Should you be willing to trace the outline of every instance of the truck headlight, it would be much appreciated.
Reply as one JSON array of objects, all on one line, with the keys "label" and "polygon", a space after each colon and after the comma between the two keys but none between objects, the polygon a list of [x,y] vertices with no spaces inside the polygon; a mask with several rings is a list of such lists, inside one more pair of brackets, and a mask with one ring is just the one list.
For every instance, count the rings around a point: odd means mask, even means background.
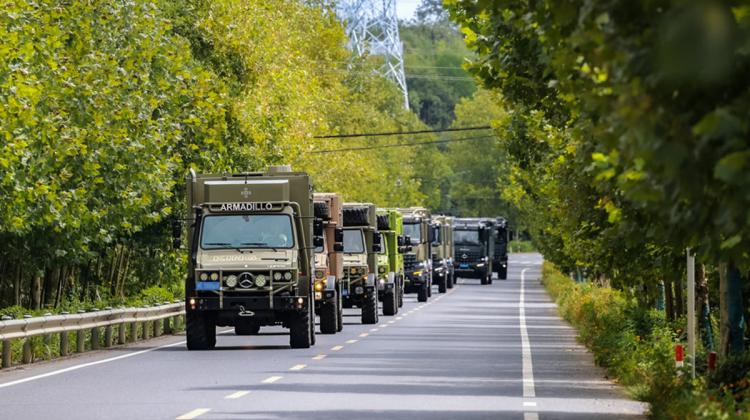
[{"label": "truck headlight", "polygon": [[292,279],[292,273],[290,272],[285,272],[283,276],[284,276],[284,279],[288,281]]},{"label": "truck headlight", "polygon": [[219,278],[219,274],[214,272],[215,273],[211,273],[210,276],[211,281],[218,281]]},{"label": "truck headlight", "polygon": [[381,273],[381,274],[386,272],[386,267],[382,266],[380,267],[378,267],[378,272]]},{"label": "truck headlight", "polygon": [[317,292],[321,292],[323,289],[324,284],[321,282],[316,282],[314,285],[314,290]]},{"label": "truck headlight", "polygon": [[203,272],[199,275],[199,279],[202,281],[207,281],[208,279],[208,273],[204,272]]},{"label": "truck headlight", "polygon": [[255,285],[260,288],[260,287],[264,287],[266,284],[267,280],[265,276],[261,274],[255,276]]},{"label": "truck headlight", "polygon": [[237,276],[235,275],[229,275],[228,277],[227,275],[225,282],[226,286],[233,288],[237,286],[238,280]]},{"label": "truck headlight", "polygon": [[421,276],[423,272],[424,271],[418,270],[416,271],[414,271],[413,275],[416,276]]},{"label": "truck headlight", "polygon": [[324,278],[325,274],[326,273],[322,270],[316,270],[315,273],[315,277],[318,279],[320,279]]},{"label": "truck headlight", "polygon": [[282,276],[282,273],[280,272],[275,272],[273,276],[273,279],[277,281],[281,280]]},{"label": "truck headlight", "polygon": [[358,274],[358,268],[356,267],[351,267],[350,270],[351,274]]}]

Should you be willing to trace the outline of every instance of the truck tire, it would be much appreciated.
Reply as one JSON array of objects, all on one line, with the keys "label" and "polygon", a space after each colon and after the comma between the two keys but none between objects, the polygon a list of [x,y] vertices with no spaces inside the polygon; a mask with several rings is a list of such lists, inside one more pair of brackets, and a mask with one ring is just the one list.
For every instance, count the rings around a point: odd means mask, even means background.
[{"label": "truck tire", "polygon": [[188,350],[209,350],[214,348],[216,343],[215,322],[210,315],[191,312],[188,312],[186,316],[186,340]]},{"label": "truck tire", "polygon": [[308,348],[313,344],[311,331],[311,321],[309,311],[306,311],[295,315],[293,320],[289,323],[290,331],[290,344],[291,348]]},{"label": "truck tire", "polygon": [[320,330],[322,334],[335,334],[338,330],[338,323],[337,304],[333,303],[324,303],[320,308]]},{"label": "truck tire", "polygon": [[391,230],[390,227],[390,220],[388,216],[389,215],[377,215],[377,229],[380,230]]},{"label": "truck tire", "polygon": [[339,332],[343,330],[343,304],[342,299],[340,288],[341,287],[337,288],[337,297],[338,295],[337,304],[337,332]]},{"label": "truck tire", "polygon": [[248,323],[243,323],[235,326],[235,335],[242,336],[257,335],[260,329],[260,325]]},{"label": "truck tire", "polygon": [[368,215],[368,207],[353,207],[343,209],[343,218],[344,226],[364,226],[369,224]]},{"label": "truck tire", "polygon": [[480,284],[482,285],[486,285],[488,284],[487,279],[487,273],[485,272],[480,272]]},{"label": "truck tire", "polygon": [[404,294],[403,283],[402,283],[398,291],[398,304],[399,308],[403,307],[403,296]]},{"label": "truck tire", "polygon": [[493,280],[493,274],[490,270],[487,275],[487,284],[490,285],[492,284]]},{"label": "truck tire", "polygon": [[417,295],[418,293],[417,300],[419,302],[426,302],[428,299],[428,293],[429,285],[427,284],[423,284],[419,289]]},{"label": "truck tire", "polygon": [[438,279],[438,289],[439,293],[446,293],[447,291],[447,287],[448,275],[446,274]]},{"label": "truck tire", "polygon": [[392,316],[398,314],[397,295],[397,289],[390,290],[392,291],[384,293],[383,308],[383,314],[387,316]]},{"label": "truck tire", "polygon": [[314,217],[319,218],[324,220],[328,220],[330,219],[329,208],[327,204],[323,202],[314,202]]},{"label": "truck tire", "polygon": [[507,280],[507,267],[502,267],[498,272],[498,279],[503,280]]},{"label": "truck tire", "polygon": [[378,312],[377,295],[377,291],[370,293],[370,295],[364,303],[363,302],[362,309],[361,318],[362,324],[378,324]]},{"label": "truck tire", "polygon": [[449,273],[446,277],[446,285],[447,289],[452,289],[454,285],[454,276],[453,274],[449,272]]},{"label": "truck tire", "polygon": [[432,281],[430,281],[427,287],[427,294],[428,298],[432,296],[432,285],[433,285]]}]

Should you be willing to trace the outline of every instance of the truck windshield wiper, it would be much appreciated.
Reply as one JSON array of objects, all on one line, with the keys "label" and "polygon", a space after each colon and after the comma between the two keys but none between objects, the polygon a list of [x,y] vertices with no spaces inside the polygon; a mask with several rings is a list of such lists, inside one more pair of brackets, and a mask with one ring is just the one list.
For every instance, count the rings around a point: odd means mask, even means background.
[{"label": "truck windshield wiper", "polygon": [[274,252],[278,252],[276,248],[268,246],[268,244],[264,242],[244,242],[246,243],[241,243],[241,245],[255,246],[258,247],[267,247],[274,251]]},{"label": "truck windshield wiper", "polygon": [[232,243],[220,242],[209,242],[211,243],[206,243],[203,245],[207,245],[212,246],[210,245],[217,246],[230,246],[231,244]]}]

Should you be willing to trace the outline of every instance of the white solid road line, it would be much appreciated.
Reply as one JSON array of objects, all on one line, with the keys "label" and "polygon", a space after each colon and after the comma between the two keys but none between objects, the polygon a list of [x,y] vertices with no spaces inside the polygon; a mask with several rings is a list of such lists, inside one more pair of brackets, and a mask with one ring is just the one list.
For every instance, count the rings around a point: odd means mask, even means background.
[{"label": "white solid road line", "polygon": [[50,372],[0,384],[0,388],[8,387],[31,381],[61,374],[96,365],[108,363],[119,360],[144,354],[152,351],[176,346],[185,344],[185,340],[180,342],[164,345],[118,356],[78,365]]},{"label": "white solid road line", "polygon": [[282,376],[272,376],[268,378],[267,378],[262,381],[262,383],[267,384],[275,383],[276,382],[283,378]]},{"label": "white solid road line", "polygon": [[198,408],[182,415],[176,418],[176,420],[189,420],[197,418],[197,417],[206,413],[210,411],[210,409],[206,408]]},{"label": "white solid road line", "polygon": [[[522,365],[523,387],[523,398],[535,398],[535,391],[532,358],[525,316],[525,275],[528,268],[521,270],[520,294],[519,303],[519,319],[522,347]],[[524,420],[534,420],[538,419],[538,414],[534,412],[524,413]],[[524,407],[535,407],[537,404],[532,402],[533,406],[524,402]]]},{"label": "white solid road line", "polygon": [[249,391],[237,391],[237,392],[230,394],[224,397],[226,399],[238,399],[247,395],[251,392]]},{"label": "white solid road line", "polygon": [[303,364],[299,364],[294,366],[289,369],[291,371],[299,371],[307,367],[307,365]]}]

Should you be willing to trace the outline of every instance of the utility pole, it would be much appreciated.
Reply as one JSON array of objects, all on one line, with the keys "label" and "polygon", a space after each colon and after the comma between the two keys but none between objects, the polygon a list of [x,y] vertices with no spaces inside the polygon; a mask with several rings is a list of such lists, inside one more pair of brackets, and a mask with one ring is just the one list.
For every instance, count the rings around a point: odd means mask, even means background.
[{"label": "utility pole", "polygon": [[695,257],[688,247],[687,252],[687,306],[688,352],[690,360],[691,377],[694,379],[696,374],[696,360],[695,356],[696,346],[696,326],[695,303]]},{"label": "utility pole", "polygon": [[337,12],[344,22],[349,42],[349,48],[358,56],[369,54],[383,57],[384,63],[379,69],[380,74],[396,83],[403,95],[405,108],[409,109],[408,95],[403,58],[403,45],[400,39],[396,9],[396,0],[342,0],[337,3]]}]

